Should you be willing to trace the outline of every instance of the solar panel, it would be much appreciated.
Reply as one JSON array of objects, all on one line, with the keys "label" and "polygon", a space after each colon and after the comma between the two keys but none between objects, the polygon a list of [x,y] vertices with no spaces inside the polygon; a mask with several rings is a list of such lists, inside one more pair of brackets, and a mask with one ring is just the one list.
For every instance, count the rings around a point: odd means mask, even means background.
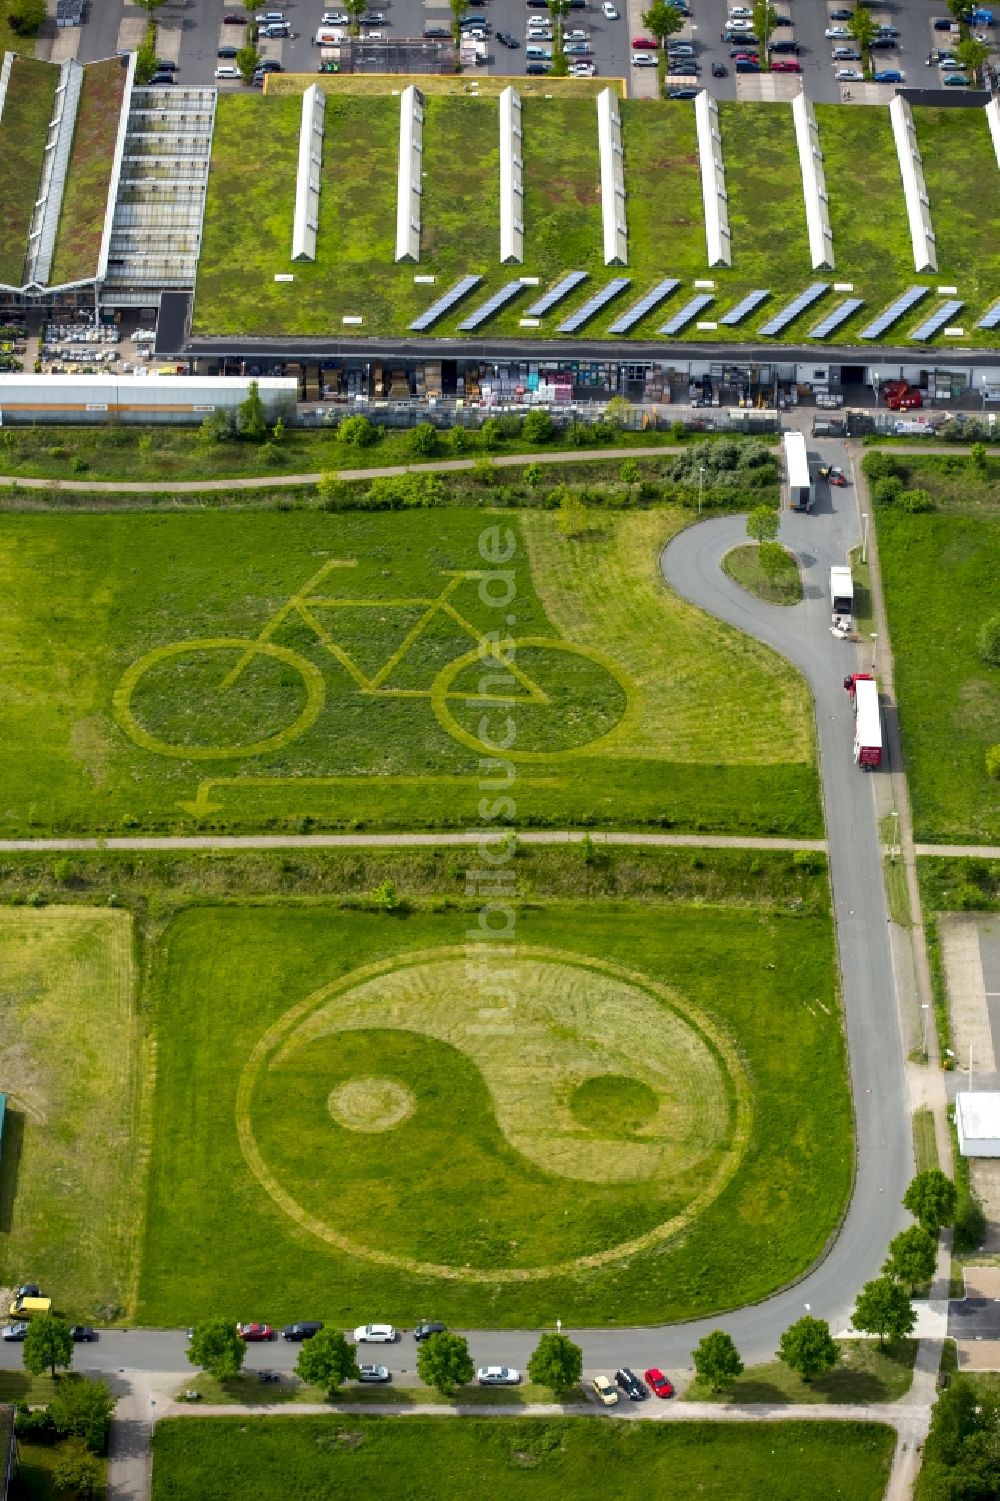
[{"label": "solar panel", "polygon": [[981,320],[977,323],[976,327],[982,329],[992,329],[1000,326],[1000,301],[998,301],[987,312]]},{"label": "solar panel", "polygon": [[524,289],[524,283],[519,278],[502,287],[458,324],[458,330],[463,332],[473,330],[486,321]]},{"label": "solar panel", "polygon": [[587,272],[570,272],[565,276],[553,287],[528,307],[527,314],[533,317],[542,315],[548,311],[578,286],[586,278]]},{"label": "solar panel", "polygon": [[813,283],[762,326],[759,331],[762,336],[772,336],[777,334],[793,321],[808,307],[828,290],[829,283]]},{"label": "solar panel", "polygon": [[929,339],[948,323],[965,305],[964,300],[950,299],[939,305],[928,318],[908,335],[911,340],[922,341]]},{"label": "solar panel", "polygon": [[673,292],[680,283],[677,278],[666,278],[658,283],[648,293],[610,325],[608,332],[612,334],[622,334],[628,331],[652,309]]},{"label": "solar panel", "polygon": [[614,278],[599,290],[578,309],[557,326],[557,333],[573,333],[596,315],[598,311],[614,298],[619,295],[631,285],[631,278]]},{"label": "solar panel", "polygon": [[714,300],[714,295],[701,293],[694,296],[664,325],[657,332],[669,336],[677,333],[701,311]]},{"label": "solar panel", "polygon": [[863,341],[876,339],[926,295],[930,289],[926,286],[912,286],[898,298],[868,326],[860,332],[859,336]]},{"label": "solar panel", "polygon": [[468,275],[461,279],[409,325],[411,331],[424,331],[438,320],[480,283],[483,278],[479,275]]},{"label": "solar panel", "polygon": [[723,316],[719,320],[720,324],[727,326],[734,326],[740,322],[762,303],[770,294],[769,290],[754,290],[749,293]]},{"label": "solar panel", "polygon": [[818,324],[808,332],[808,338],[825,339],[860,308],[865,304],[863,298],[850,297],[841,302]]}]

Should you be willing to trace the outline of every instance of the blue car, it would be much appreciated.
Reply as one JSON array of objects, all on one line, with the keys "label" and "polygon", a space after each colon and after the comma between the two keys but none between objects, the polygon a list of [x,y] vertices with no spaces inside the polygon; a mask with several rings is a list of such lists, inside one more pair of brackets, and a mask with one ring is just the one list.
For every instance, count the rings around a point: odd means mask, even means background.
[{"label": "blue car", "polygon": [[900,83],[904,81],[904,76],[901,71],[893,69],[876,71],[873,75],[873,81],[877,83]]},{"label": "blue car", "polygon": [[992,26],[994,22],[994,15],[992,11],[987,9],[975,9],[970,17],[972,25],[979,25]]}]

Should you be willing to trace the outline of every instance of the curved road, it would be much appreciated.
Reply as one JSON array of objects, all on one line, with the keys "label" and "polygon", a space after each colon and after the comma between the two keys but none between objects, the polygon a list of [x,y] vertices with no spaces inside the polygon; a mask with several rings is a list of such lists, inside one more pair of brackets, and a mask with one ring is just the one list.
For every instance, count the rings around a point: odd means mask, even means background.
[{"label": "curved road", "polygon": [[[855,1189],[842,1230],[826,1258],[795,1286],[761,1303],[721,1316],[670,1327],[568,1331],[583,1346],[585,1368],[612,1368],[622,1363],[687,1369],[694,1344],[712,1327],[730,1330],[747,1364],[770,1358],[784,1329],[809,1307],[814,1315],[828,1319],[835,1333],[847,1326],[859,1286],[879,1272],[889,1239],[907,1221],[900,1201],[912,1171],[909,1113],[871,778],[852,765],[853,714],[841,681],[853,662],[852,649],[829,635],[828,572],[858,540],[851,490],[811,516],[783,513],[781,539],[798,554],[803,573],[805,600],[793,608],[769,606],[744,592],[723,574],[719,560],[746,537],[743,516],[712,519],[686,529],[670,543],[661,560],[666,581],[689,600],[783,653],[807,677],[814,695],[840,964],[856,1117],[858,1161]],[[189,1372],[183,1331],[103,1332],[98,1343],[79,1350],[79,1366],[107,1370]],[[477,1364],[497,1361],[524,1366],[537,1340],[537,1331],[470,1331],[470,1347]],[[403,1377],[414,1372],[416,1347],[406,1335],[394,1347],[372,1347],[372,1353]],[[250,1347],[248,1365],[291,1369],[298,1347],[280,1343]],[[0,1345],[0,1366],[20,1366],[20,1346]],[[267,1307],[245,1310],[248,1318],[266,1317]]]}]

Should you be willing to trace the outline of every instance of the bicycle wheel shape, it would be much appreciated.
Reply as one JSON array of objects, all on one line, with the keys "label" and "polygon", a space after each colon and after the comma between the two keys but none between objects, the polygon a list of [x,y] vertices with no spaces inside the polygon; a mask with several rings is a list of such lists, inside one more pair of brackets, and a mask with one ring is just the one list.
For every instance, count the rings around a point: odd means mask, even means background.
[{"label": "bicycle wheel shape", "polygon": [[214,760],[254,756],[280,749],[307,731],[318,717],[325,700],[324,676],[312,662],[289,648],[269,642],[230,638],[210,638],[176,642],[150,651],[130,665],[114,693],[114,714],[120,726],[136,744],[155,753],[185,760]]},{"label": "bicycle wheel shape", "polygon": [[635,707],[636,690],[618,665],[591,648],[553,638],[527,637],[514,639],[509,656],[499,659],[475,649],[453,660],[438,674],[431,688],[431,704],[442,727],[456,740],[484,757],[500,755],[515,760],[557,760],[573,754],[591,754],[617,735]]}]

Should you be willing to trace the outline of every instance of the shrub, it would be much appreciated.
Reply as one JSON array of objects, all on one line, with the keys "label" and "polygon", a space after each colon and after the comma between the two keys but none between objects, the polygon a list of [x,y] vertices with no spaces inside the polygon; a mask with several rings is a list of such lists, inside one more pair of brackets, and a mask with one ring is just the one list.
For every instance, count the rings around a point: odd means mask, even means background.
[{"label": "shrub", "polygon": [[430,456],[436,453],[438,448],[438,435],[433,425],[429,422],[421,422],[410,432],[409,443],[412,451],[416,454],[424,456]]},{"label": "shrub", "polygon": [[491,421],[497,424],[500,435],[506,439],[516,439],[522,435],[523,427],[523,419],[515,413],[507,413],[495,418],[487,419],[483,426],[484,435]]},{"label": "shrub", "polygon": [[380,436],[380,430],[365,416],[360,414],[343,419],[337,432],[340,441],[347,445],[362,448],[374,445]]},{"label": "shrub", "polygon": [[260,460],[266,464],[280,464],[282,460],[281,449],[272,441],[263,444],[259,452]]},{"label": "shrub", "polygon": [[489,486],[493,484],[495,477],[495,469],[491,460],[486,455],[476,459],[471,472],[474,480],[478,485]]},{"label": "shrub", "polygon": [[927,490],[919,488],[905,490],[897,497],[897,505],[902,509],[912,514],[926,513],[935,510],[935,504],[932,496]]},{"label": "shrub", "polygon": [[894,475],[887,475],[875,481],[872,487],[872,498],[875,506],[891,506],[895,504],[903,492],[903,484],[901,479]]},{"label": "shrub", "polygon": [[523,421],[522,434],[525,441],[533,443],[545,443],[551,440],[555,430],[552,417],[548,412],[540,409],[536,409],[529,412]]},{"label": "shrub", "polygon": [[889,477],[898,477],[900,472],[898,464],[892,455],[883,451],[876,450],[867,454],[862,463],[862,471],[870,482]]},{"label": "shrub", "polygon": [[1000,744],[996,744],[987,749],[985,758],[987,774],[993,779],[1000,780]]},{"label": "shrub", "polygon": [[480,431],[482,443],[488,449],[492,449],[498,446],[504,435],[501,421],[495,417],[490,417],[485,420]]},{"label": "shrub", "polygon": [[981,628],[978,640],[978,649],[980,657],[985,663],[995,666],[1000,666],[1000,615],[988,619]]},{"label": "shrub", "polygon": [[452,428],[448,436],[448,444],[452,451],[459,454],[467,452],[471,445],[471,439],[466,429],[460,425]]}]

